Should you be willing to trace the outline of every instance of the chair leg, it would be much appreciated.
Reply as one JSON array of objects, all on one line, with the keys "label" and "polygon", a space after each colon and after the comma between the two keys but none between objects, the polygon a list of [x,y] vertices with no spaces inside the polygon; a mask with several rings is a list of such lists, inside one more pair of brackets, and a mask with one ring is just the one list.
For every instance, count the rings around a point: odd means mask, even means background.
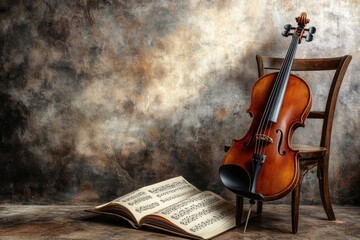
[{"label": "chair leg", "polygon": [[334,221],[332,220],[336,220],[336,219],[332,206],[330,198],[329,188],[328,179],[328,166],[320,165],[319,165],[317,170],[318,174],[319,185],[321,198],[324,209],[329,220]]},{"label": "chair leg", "polygon": [[241,225],[243,210],[243,204],[244,198],[238,195],[236,195],[236,227],[239,227]]},{"label": "chair leg", "polygon": [[293,234],[297,233],[298,228],[299,212],[300,196],[300,192],[301,188],[302,178],[300,178],[298,183],[294,190],[292,192],[292,203],[291,207],[292,225],[292,232]]}]

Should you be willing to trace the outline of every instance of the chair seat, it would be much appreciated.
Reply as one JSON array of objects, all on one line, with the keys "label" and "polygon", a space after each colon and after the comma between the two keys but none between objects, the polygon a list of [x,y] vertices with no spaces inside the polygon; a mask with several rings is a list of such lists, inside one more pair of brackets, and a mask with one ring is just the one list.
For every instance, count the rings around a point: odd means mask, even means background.
[{"label": "chair seat", "polygon": [[324,157],[326,153],[327,149],[323,147],[314,146],[308,145],[297,144],[293,144],[291,147],[295,150],[299,150],[300,158],[300,160],[307,160],[320,159]]}]

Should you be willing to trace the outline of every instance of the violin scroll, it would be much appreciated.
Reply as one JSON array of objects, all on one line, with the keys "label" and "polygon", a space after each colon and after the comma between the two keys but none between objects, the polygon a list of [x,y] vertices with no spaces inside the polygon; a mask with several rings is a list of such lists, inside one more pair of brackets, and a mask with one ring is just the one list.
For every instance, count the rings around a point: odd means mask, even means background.
[{"label": "violin scroll", "polygon": [[307,20],[307,16],[306,12],[302,12],[299,17],[297,17],[295,18],[299,26],[303,26],[303,27],[311,21],[308,18]]},{"label": "violin scroll", "polygon": [[[304,38],[305,38],[306,41],[309,42],[313,40],[313,35],[316,31],[316,29],[315,27],[305,28],[305,25],[311,21],[307,18],[307,14],[304,12],[302,12],[299,17],[295,18],[298,24],[298,27],[294,27],[290,25],[292,24],[286,24],[284,27],[285,31],[282,32],[282,35],[286,37],[295,35],[299,37],[299,44],[301,43],[301,39]],[[306,35],[303,35],[306,30],[309,33],[305,36]],[[293,34],[289,31],[294,30]]]}]

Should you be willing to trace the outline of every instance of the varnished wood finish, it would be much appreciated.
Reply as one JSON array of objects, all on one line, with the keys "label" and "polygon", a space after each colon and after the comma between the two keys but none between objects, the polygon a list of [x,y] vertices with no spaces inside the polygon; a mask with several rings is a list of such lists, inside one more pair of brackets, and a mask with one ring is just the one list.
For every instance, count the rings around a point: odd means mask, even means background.
[{"label": "varnished wood finish", "polygon": [[[333,120],[337,99],[341,84],[349,64],[352,58],[349,54],[344,56],[332,58],[304,59],[295,59],[293,66],[292,71],[321,71],[336,70],[334,76],[328,81],[332,81],[329,91],[325,108],[323,111],[310,111],[308,118],[313,119],[323,119],[323,124],[321,134],[321,140],[319,146],[297,145],[292,145],[292,149],[299,150],[300,157],[299,162],[300,168],[298,183],[292,193],[292,203],[291,207],[292,211],[292,232],[296,233],[298,229],[299,208],[300,200],[300,195],[302,180],[307,171],[317,166],[317,174],[319,185],[321,198],[324,209],[329,220],[336,220],[331,203],[329,191],[328,180],[329,157],[331,138]],[[258,66],[258,70],[259,78],[265,74],[265,70],[279,70],[283,60],[282,58],[275,58],[257,55],[256,58]],[[262,202],[258,202],[257,212],[261,214],[262,208]],[[241,198],[239,195],[237,198]]]},{"label": "varnished wood finish", "polygon": [[[302,79],[290,74],[288,89],[285,94],[282,108],[279,114],[279,122],[273,123],[266,128],[269,137],[275,142],[268,146],[266,165],[264,164],[257,180],[256,188],[256,192],[263,195],[265,201],[278,199],[286,195],[294,189],[298,181],[298,152],[290,148],[289,143],[296,128],[303,125],[306,117],[310,111],[311,103],[311,92],[309,87]],[[266,105],[266,101],[268,100],[277,75],[277,73],[271,73],[261,77],[254,86],[251,96],[251,105],[248,111],[253,118],[252,123],[245,137],[239,140],[233,140],[232,146],[227,153],[223,161],[223,165],[230,164],[239,165],[248,172],[252,172],[252,161],[256,142],[254,135],[258,128]],[[278,131],[281,131],[285,135],[280,135]],[[279,151],[286,152],[286,154],[280,154]],[[276,185],[271,179],[276,179]]]}]

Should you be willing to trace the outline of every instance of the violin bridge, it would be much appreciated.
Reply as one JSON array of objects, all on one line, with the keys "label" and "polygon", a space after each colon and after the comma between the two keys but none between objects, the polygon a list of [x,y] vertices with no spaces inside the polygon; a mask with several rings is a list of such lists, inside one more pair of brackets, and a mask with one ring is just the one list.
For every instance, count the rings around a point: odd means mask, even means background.
[{"label": "violin bridge", "polygon": [[256,134],[256,139],[259,140],[269,143],[273,143],[273,139],[268,136],[264,134]]}]

